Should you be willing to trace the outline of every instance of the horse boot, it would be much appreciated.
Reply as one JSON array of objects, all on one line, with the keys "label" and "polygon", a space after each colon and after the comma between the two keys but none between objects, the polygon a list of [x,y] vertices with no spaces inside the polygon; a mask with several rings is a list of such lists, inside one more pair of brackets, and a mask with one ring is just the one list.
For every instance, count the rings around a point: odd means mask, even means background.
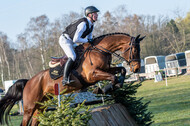
[{"label": "horse boot", "polygon": [[69,75],[71,71],[72,67],[72,66],[74,62],[71,58],[68,58],[67,62],[65,64],[63,77],[63,81],[62,82],[63,86],[67,84],[73,83],[75,81],[73,80],[69,80]]}]

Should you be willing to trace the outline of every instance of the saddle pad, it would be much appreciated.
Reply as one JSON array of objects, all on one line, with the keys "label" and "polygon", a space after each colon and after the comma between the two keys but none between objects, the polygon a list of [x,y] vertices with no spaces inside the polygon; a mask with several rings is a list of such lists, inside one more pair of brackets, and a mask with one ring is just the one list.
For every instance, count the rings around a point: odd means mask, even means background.
[{"label": "saddle pad", "polygon": [[63,66],[57,65],[59,66],[53,67],[55,68],[50,68],[49,72],[51,79],[54,79],[55,80],[63,76]]}]

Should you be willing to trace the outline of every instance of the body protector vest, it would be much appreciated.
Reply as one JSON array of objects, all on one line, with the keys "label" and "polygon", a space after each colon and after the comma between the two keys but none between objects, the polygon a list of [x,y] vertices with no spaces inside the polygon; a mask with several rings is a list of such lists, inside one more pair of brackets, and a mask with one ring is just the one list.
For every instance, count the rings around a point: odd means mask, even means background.
[{"label": "body protector vest", "polygon": [[84,38],[89,34],[91,33],[93,29],[93,24],[90,29],[89,27],[89,23],[87,19],[88,18],[82,18],[78,20],[66,27],[66,30],[62,33],[65,34],[65,33],[69,35],[69,36],[73,41],[73,38],[77,29],[77,26],[82,22],[86,22],[86,29],[82,35],[81,37]]}]

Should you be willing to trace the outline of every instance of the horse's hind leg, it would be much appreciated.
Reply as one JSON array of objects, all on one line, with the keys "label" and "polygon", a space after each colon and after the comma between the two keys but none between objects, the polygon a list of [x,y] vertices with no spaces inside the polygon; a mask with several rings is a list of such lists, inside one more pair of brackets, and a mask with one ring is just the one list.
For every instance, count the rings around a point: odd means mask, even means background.
[{"label": "horse's hind leg", "polygon": [[36,118],[34,118],[38,113],[37,109],[35,109],[39,106],[35,104],[37,103],[30,103],[32,104],[27,103],[27,106],[24,106],[24,114],[22,124],[22,126],[28,126],[30,124],[32,126],[37,126],[39,124]]},{"label": "horse's hind leg", "polygon": [[[35,104],[35,107],[36,109],[32,117],[32,119],[31,126],[38,126],[39,122],[40,123],[38,119],[36,118],[40,115],[38,115],[39,113],[40,112],[38,111],[43,112],[44,109],[40,108],[42,106],[38,104]],[[43,97],[41,101],[40,100],[41,103],[49,99],[46,98],[48,97]]]},{"label": "horse's hind leg", "polygon": [[39,122],[37,118],[36,118],[38,114],[38,110],[36,110],[33,115],[32,119],[31,126],[38,126]]},{"label": "horse's hind leg", "polygon": [[[38,107],[36,102],[39,101],[37,102],[42,101],[39,99],[42,99],[40,96],[42,95],[38,95],[39,97],[40,98],[37,98],[34,94],[33,97],[30,99],[26,96],[23,97],[24,103],[24,114],[22,124],[23,126],[27,126],[31,123],[32,119],[32,117],[37,108]],[[35,101],[32,100],[35,99]]]},{"label": "horse's hind leg", "polygon": [[33,110],[25,110],[24,113],[22,122],[22,126],[28,126],[30,122],[31,118],[33,114]]}]

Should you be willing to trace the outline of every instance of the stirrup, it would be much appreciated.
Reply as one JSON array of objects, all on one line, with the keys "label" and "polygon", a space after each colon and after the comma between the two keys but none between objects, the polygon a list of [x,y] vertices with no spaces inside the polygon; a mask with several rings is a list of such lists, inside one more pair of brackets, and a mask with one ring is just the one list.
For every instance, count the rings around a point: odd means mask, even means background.
[{"label": "stirrup", "polygon": [[75,80],[63,80],[62,82],[63,86],[68,85],[71,83],[75,82]]}]

